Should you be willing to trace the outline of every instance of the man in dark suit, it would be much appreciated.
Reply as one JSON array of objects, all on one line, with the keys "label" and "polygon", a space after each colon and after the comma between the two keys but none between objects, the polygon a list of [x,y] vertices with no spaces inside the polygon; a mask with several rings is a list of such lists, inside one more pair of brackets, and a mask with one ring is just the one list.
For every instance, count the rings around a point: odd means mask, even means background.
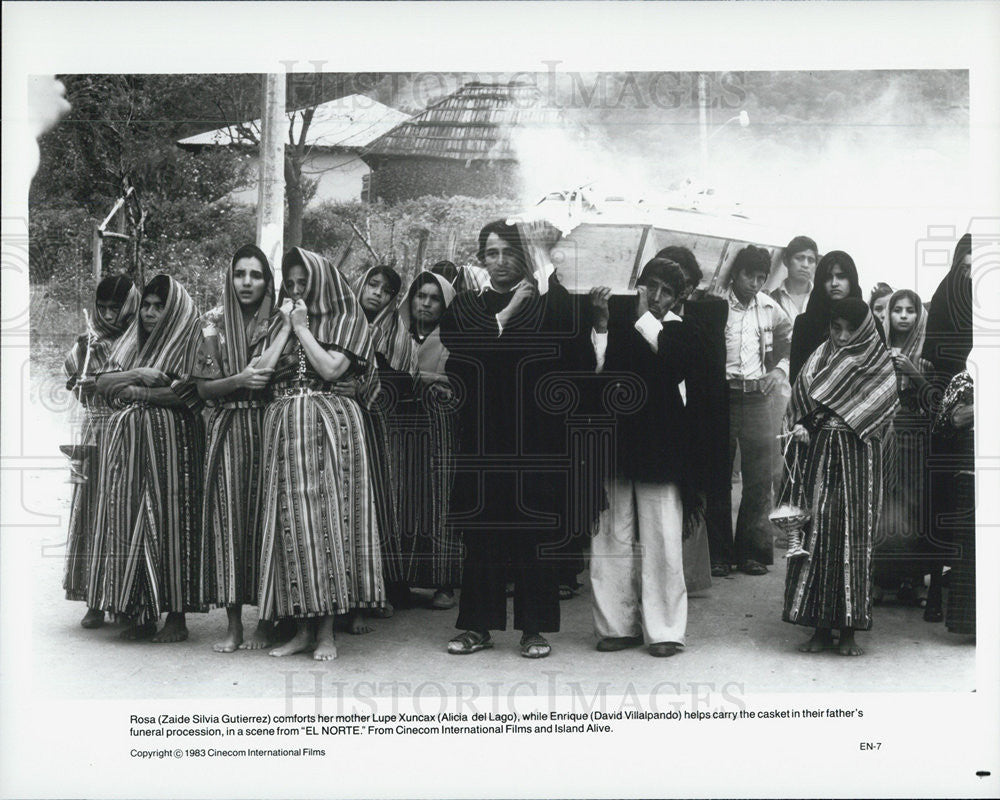
[{"label": "man in dark suit", "polygon": [[686,381],[687,408],[691,424],[692,452],[691,468],[696,489],[705,495],[705,512],[711,562],[712,577],[726,577],[735,561],[733,538],[729,443],[729,392],[726,380],[726,349],[725,330],[729,306],[723,298],[698,291],[703,278],[701,267],[691,250],[682,246],[670,246],[659,251],[655,257],[676,261],[684,272],[685,286],[673,311],[693,325],[692,334],[698,337],[700,356],[692,366],[691,374]]},{"label": "man in dark suit", "polygon": [[698,346],[690,325],[671,311],[686,282],[681,268],[672,261],[655,258],[646,264],[639,279],[636,312],[622,319],[612,319],[608,304],[611,288],[595,287],[591,293],[594,326],[593,341],[597,371],[608,377],[610,396],[620,397],[614,432],[614,457],[606,478],[608,508],[602,512],[592,544],[591,569],[597,649],[606,652],[647,644],[651,655],[662,657],[674,655],[684,643],[687,619],[687,602],[682,551],[684,497],[689,495],[690,446],[689,426],[679,385],[689,377]]},{"label": "man in dark suit", "polygon": [[507,628],[506,579],[511,574],[514,584],[514,628],[522,631],[521,654],[532,659],[547,656],[552,650],[542,633],[560,630],[558,548],[566,543],[571,469],[565,407],[558,383],[565,381],[571,392],[574,373],[593,370],[594,355],[569,295],[554,275],[540,231],[528,229],[526,236],[514,225],[498,220],[480,231],[478,258],[489,273],[490,283],[481,289],[460,292],[442,317],[440,339],[450,353],[446,368],[458,399],[459,442],[451,507],[451,524],[463,531],[466,553],[457,627],[465,631],[448,642],[450,654],[468,654],[494,646],[489,631]]}]

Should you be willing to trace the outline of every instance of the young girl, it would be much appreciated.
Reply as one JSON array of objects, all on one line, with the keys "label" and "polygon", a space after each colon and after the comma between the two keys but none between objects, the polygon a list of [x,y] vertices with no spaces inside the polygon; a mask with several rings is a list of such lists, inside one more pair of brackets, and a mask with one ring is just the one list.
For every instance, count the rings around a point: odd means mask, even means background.
[{"label": "young girl", "polygon": [[887,302],[887,322],[890,353],[896,373],[898,394],[901,406],[886,437],[885,458],[885,505],[880,519],[879,534],[875,547],[875,580],[879,587],[896,591],[898,601],[915,605],[918,600],[918,586],[922,586],[923,576],[930,571],[935,554],[930,546],[925,509],[924,463],[929,455],[930,419],[924,407],[927,382],[924,376],[930,366],[921,357],[925,337],[927,314],[918,295],[910,289],[893,292]]},{"label": "young girl", "polygon": [[789,413],[804,472],[796,502],[812,514],[805,530],[804,547],[811,555],[790,561],[786,578],[783,620],[815,628],[815,634],[798,649],[804,652],[816,652],[833,647],[833,628],[840,632],[837,648],[842,655],[861,655],[853,632],[871,629],[872,549],[881,503],[882,488],[881,435],[898,408],[895,372],[867,304],[855,297],[832,302],[829,338],[810,356],[794,384]]},{"label": "young girl", "polygon": [[217,652],[230,653],[238,648],[257,649],[267,646],[272,638],[269,622],[261,622],[253,639],[244,642],[241,614],[243,604],[256,605],[259,586],[259,565],[261,541],[261,499],[263,482],[262,431],[266,403],[265,390],[278,354],[276,348],[264,354],[274,302],[274,277],[265,254],[254,245],[245,245],[235,253],[225,279],[221,320],[206,318],[205,336],[194,375],[201,398],[213,404],[209,417],[203,517],[203,544],[200,560],[203,602],[227,608],[228,626],[226,637],[213,646]]},{"label": "young girl", "polygon": [[830,308],[832,303],[843,298],[862,298],[857,268],[851,256],[843,251],[830,251],[821,258],[816,270],[813,287],[804,313],[800,314],[794,321],[790,353],[789,380],[793,385],[800,370],[811,354],[828,339],[830,322]]},{"label": "young girl", "polygon": [[[95,534],[94,519],[97,503],[98,455],[111,409],[95,388],[95,375],[105,370],[112,347],[131,323],[138,309],[140,294],[129,277],[121,276],[106,277],[98,284],[93,311],[93,330],[79,337],[65,360],[64,371],[67,378],[67,389],[77,396],[83,412],[80,441],[83,449],[84,482],[75,484],[72,498],[67,543],[67,558],[63,586],[68,600],[87,601],[91,551]],[[90,629],[102,626],[104,622],[103,610],[89,607],[81,622],[82,627]]]},{"label": "young girl", "polygon": [[[402,284],[401,276],[390,266],[378,265],[366,271],[357,287],[358,302],[368,322],[377,370],[378,390],[365,416],[366,430],[373,459],[372,470],[383,552],[383,568],[390,604],[384,613],[389,615],[393,606],[405,607],[412,605],[401,554],[399,492],[400,454],[390,441],[390,425],[400,410],[400,403],[411,395],[416,356],[415,345],[400,318],[398,299]],[[355,611],[351,623],[353,632],[362,633],[370,631],[361,611]]]},{"label": "young girl", "polygon": [[[113,348],[106,371],[97,377],[97,389],[118,410],[110,416],[101,450],[99,491],[88,605],[132,620],[122,639],[152,638],[153,642],[178,642],[188,638],[184,612],[205,609],[200,602],[197,575],[197,555],[200,549],[201,502],[205,431],[200,412],[201,402],[190,378],[202,334],[194,302],[180,283],[166,275],[158,275],[144,287],[138,317]],[[155,634],[155,624],[161,612],[168,612],[164,628]]]},{"label": "young girl", "polygon": [[385,605],[378,523],[371,484],[370,461],[362,416],[373,382],[373,350],[367,322],[350,287],[328,259],[296,247],[283,258],[283,290],[279,301],[281,321],[272,334],[270,343],[281,350],[271,382],[273,394],[264,418],[264,455],[263,536],[259,603],[261,619],[294,618],[297,630],[290,642],[270,652],[275,657],[312,650],[316,660],[333,660],[337,655],[333,629],[334,616],[355,609],[374,609]]}]

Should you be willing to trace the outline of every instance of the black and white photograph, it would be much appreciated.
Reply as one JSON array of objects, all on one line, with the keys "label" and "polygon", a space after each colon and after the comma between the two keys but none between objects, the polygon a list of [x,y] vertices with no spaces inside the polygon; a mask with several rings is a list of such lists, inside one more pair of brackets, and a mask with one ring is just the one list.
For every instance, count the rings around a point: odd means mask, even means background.
[{"label": "black and white photograph", "polygon": [[999,788],[996,433],[999,225],[996,3],[878,3],[746,3],[4,3],[3,370],[0,793],[3,797],[612,796],[993,796]]}]

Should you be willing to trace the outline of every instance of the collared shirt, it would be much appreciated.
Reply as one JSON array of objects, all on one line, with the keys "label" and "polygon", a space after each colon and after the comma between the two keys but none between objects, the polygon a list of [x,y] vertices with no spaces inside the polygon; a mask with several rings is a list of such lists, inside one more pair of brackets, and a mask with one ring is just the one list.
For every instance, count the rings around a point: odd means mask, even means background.
[{"label": "collared shirt", "polygon": [[[776,332],[782,339],[783,345],[790,341],[790,320],[775,300],[763,293],[758,293],[745,305],[739,301],[731,288],[728,293],[729,313],[726,325],[726,338],[727,354],[726,365],[727,379],[755,380],[763,377],[767,371],[767,353],[771,352]],[[788,375],[787,349],[782,347],[782,357],[774,366]]]},{"label": "collared shirt", "polygon": [[[682,318],[672,311],[669,311],[659,320],[647,310],[634,324],[635,329],[642,335],[654,353],[658,352],[658,339],[664,323],[674,321],[682,321]],[[601,373],[604,367],[608,338],[608,332],[601,333],[592,328],[591,333],[591,340],[596,359],[595,373]],[[679,386],[682,401],[686,406],[686,391],[685,384],[682,380]]]},{"label": "collared shirt", "polygon": [[793,294],[788,291],[784,282],[771,292],[770,296],[778,304],[788,317],[793,322],[798,315],[804,312],[808,299],[814,285],[810,282],[806,291],[804,294]]}]

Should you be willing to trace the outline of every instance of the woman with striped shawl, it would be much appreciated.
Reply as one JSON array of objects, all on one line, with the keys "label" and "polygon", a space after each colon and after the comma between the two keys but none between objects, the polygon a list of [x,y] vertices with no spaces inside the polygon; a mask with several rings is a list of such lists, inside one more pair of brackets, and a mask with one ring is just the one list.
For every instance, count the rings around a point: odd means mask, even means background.
[{"label": "woman with striped shawl", "polygon": [[271,333],[271,342],[281,349],[272,380],[273,396],[264,418],[265,473],[259,611],[262,619],[294,618],[297,630],[290,642],[271,651],[272,656],[284,656],[311,650],[316,660],[333,660],[337,654],[333,629],[334,615],[385,605],[377,514],[371,484],[371,460],[364,431],[363,409],[372,391],[374,359],[367,321],[345,279],[325,257],[295,247],[283,258],[283,289],[279,299],[281,320]]},{"label": "woman with striped shawl", "polygon": [[832,302],[829,338],[809,356],[794,384],[789,410],[798,457],[802,459],[802,476],[794,502],[811,514],[803,545],[810,555],[790,560],[786,577],[783,621],[815,628],[815,634],[798,649],[807,653],[833,648],[833,629],[839,630],[838,651],[843,655],[861,655],[853,632],[871,628],[873,542],[882,500],[882,434],[898,407],[895,370],[866,303],[857,297]]},{"label": "woman with striped shawl", "polygon": [[[152,637],[153,642],[178,642],[187,638],[185,612],[204,609],[198,596],[197,561],[200,550],[201,501],[205,430],[200,412],[201,401],[190,377],[202,336],[195,304],[181,284],[167,275],[157,275],[143,289],[138,317],[114,346],[105,372],[97,377],[97,388],[116,410],[109,418],[100,456],[100,480],[89,598],[90,607],[106,610],[132,621],[121,637],[132,640]],[[156,620],[163,611],[168,613],[163,629],[155,633]]]},{"label": "woman with striped shawl", "polygon": [[[403,607],[411,604],[402,562],[401,543],[400,494],[406,484],[400,482],[401,459],[391,440],[391,429],[403,403],[412,395],[413,372],[415,367],[415,346],[405,326],[401,324],[398,299],[403,280],[394,269],[386,265],[377,265],[367,270],[357,285],[358,302],[369,324],[377,370],[378,388],[365,419],[370,448],[373,455],[372,472],[383,550],[383,569],[390,603],[384,614],[391,615],[393,605]],[[366,632],[364,622],[355,620],[361,624],[357,632]]]},{"label": "woman with striped shawl", "polygon": [[[79,337],[63,362],[67,390],[75,393],[82,411],[79,445],[75,448],[83,463],[83,482],[74,484],[67,541],[67,556],[63,587],[68,600],[87,601],[90,563],[94,534],[94,516],[97,504],[98,454],[106,423],[111,411],[104,399],[95,389],[95,376],[106,368],[111,349],[132,321],[139,307],[139,293],[130,278],[122,275],[105,277],[97,286],[90,330]],[[104,615],[101,609],[89,607],[81,622],[82,627],[92,629],[104,625]]]},{"label": "woman with striped shawl", "polygon": [[401,327],[415,347],[416,374],[396,412],[390,419],[391,451],[397,456],[394,461],[396,494],[400,520],[399,564],[404,585],[436,589],[429,607],[445,611],[456,606],[454,589],[462,583],[462,544],[459,536],[447,522],[453,479],[453,460],[457,434],[453,392],[444,368],[449,354],[439,338],[438,322],[456,294],[452,285],[440,275],[425,271],[415,277],[400,307]]},{"label": "woman with striped shawl", "polygon": [[221,319],[205,316],[204,338],[194,373],[200,396],[213,405],[207,421],[208,435],[202,527],[203,537],[199,563],[203,603],[227,608],[228,626],[226,637],[214,645],[214,651],[226,653],[241,649],[259,649],[269,645],[273,635],[269,621],[261,622],[253,638],[244,642],[241,613],[243,604],[256,605],[259,586],[259,563],[261,543],[261,502],[263,482],[262,432],[266,403],[265,390],[278,355],[276,348],[263,352],[271,321],[275,293],[273,273],[264,252],[251,243],[238,249],[226,274]]}]

